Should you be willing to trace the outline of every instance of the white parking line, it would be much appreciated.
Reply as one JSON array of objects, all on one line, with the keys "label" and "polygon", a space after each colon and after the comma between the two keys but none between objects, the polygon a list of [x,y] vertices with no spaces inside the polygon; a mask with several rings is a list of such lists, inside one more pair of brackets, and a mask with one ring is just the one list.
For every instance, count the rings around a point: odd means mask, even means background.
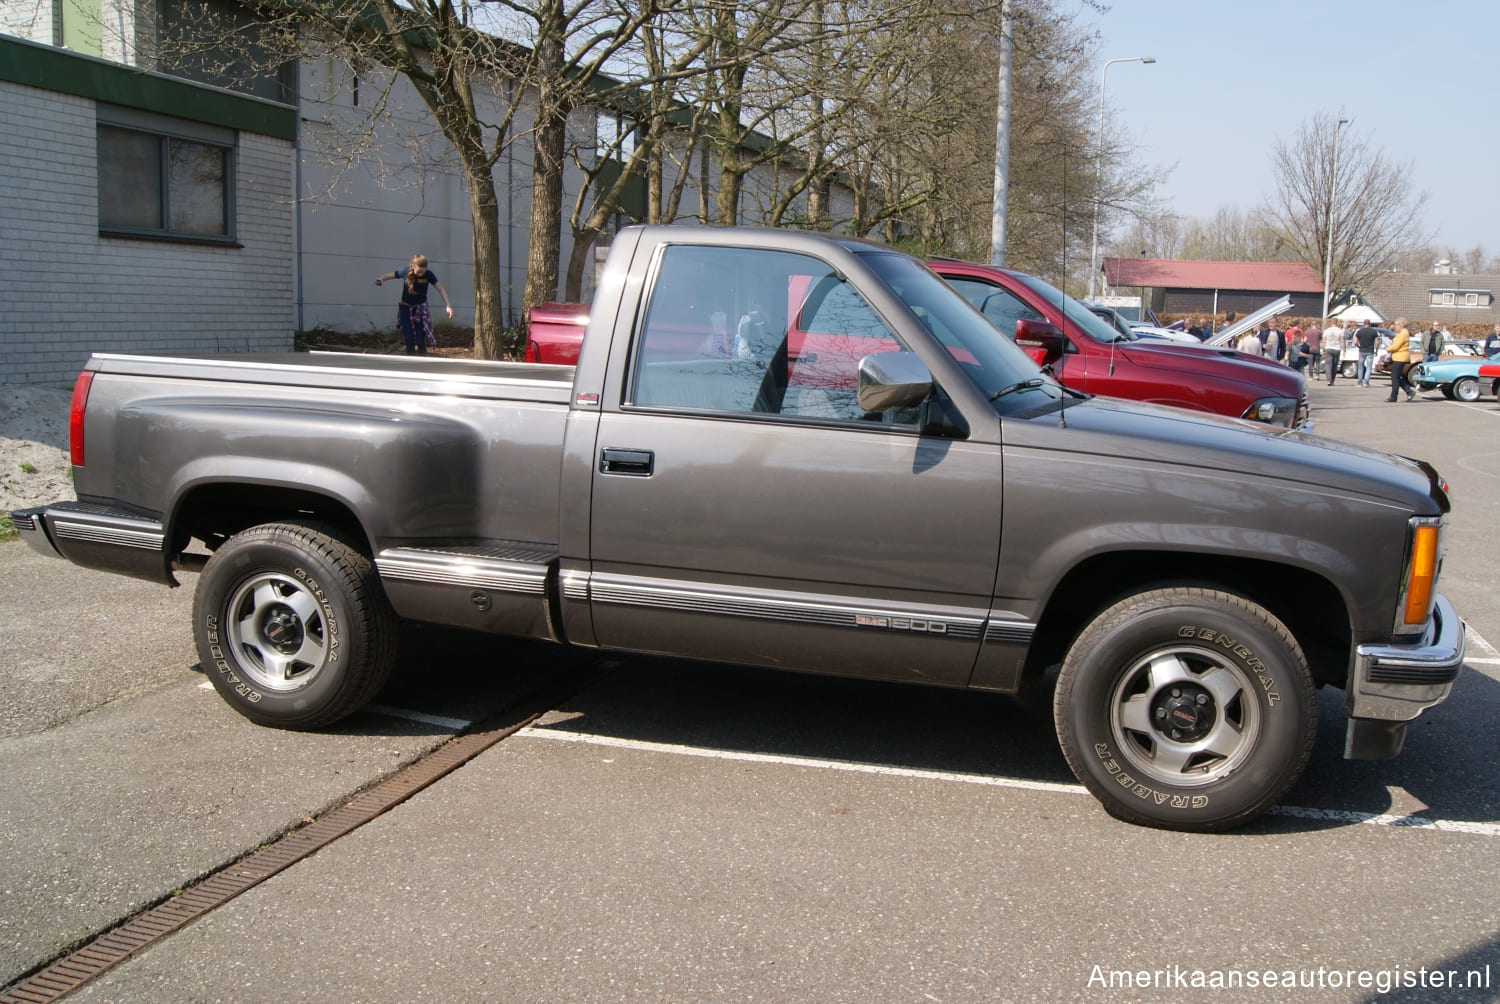
[{"label": "white parking line", "polygon": [[[1467,625],[1466,637],[1468,645],[1472,647],[1477,647],[1491,656],[1500,656],[1500,651],[1475,631],[1472,625]],[[1489,663],[1497,661],[1495,659],[1465,659],[1470,662],[1476,661]]]},{"label": "white parking line", "polygon": [[457,732],[469,727],[472,723],[468,720],[439,716],[411,710],[381,705],[371,704],[365,706],[362,710],[374,714],[422,723]]},{"label": "white parking line", "polygon": [[896,767],[884,765],[784,755],[764,754],[652,742],[529,726],[516,735],[633,750],[702,758],[790,766],[810,767],[876,775],[962,782],[990,786],[1049,792],[1086,793],[1082,785],[1031,781],[992,776]]},{"label": "white parking line", "polygon": [[[679,744],[660,743],[530,726],[518,732],[516,736],[578,743],[618,749],[720,760],[823,769],[886,776],[965,783],[1003,788],[1071,794],[1088,794],[1083,785],[1033,781],[993,776],[929,770],[805,757],[710,749]],[[1272,815],[1356,824],[1465,833],[1500,838],[1500,824],[1282,805],[1276,805],[1268,813]]]}]

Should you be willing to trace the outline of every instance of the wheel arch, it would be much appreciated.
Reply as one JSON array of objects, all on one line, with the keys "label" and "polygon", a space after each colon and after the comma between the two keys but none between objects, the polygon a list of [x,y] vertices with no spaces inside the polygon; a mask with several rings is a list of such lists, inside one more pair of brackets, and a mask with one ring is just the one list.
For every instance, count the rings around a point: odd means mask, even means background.
[{"label": "wheel arch", "polygon": [[278,483],[231,481],[206,481],[190,486],[179,495],[173,507],[167,529],[169,554],[180,555],[194,538],[202,541],[212,550],[237,533],[256,525],[281,521],[319,522],[336,531],[340,539],[369,557],[373,555],[373,537],[348,501],[324,490]]},{"label": "wheel arch", "polygon": [[1343,595],[1329,580],[1309,570],[1276,562],[1247,558],[1166,551],[1130,550],[1093,555],[1069,570],[1046,600],[1027,658],[1024,675],[1034,679],[1061,661],[1075,637],[1103,610],[1124,597],[1148,589],[1175,586],[1200,586],[1238,594],[1260,605],[1284,623],[1303,650],[1316,683],[1341,686],[1346,682],[1351,641],[1350,613]]}]

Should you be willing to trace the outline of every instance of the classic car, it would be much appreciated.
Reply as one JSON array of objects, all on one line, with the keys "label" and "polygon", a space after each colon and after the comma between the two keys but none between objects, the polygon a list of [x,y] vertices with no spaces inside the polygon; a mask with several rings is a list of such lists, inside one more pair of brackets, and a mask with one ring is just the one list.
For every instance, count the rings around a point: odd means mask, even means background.
[{"label": "classic car", "polygon": [[[1480,371],[1487,361],[1478,358],[1445,358],[1432,362],[1425,361],[1418,365],[1412,375],[1412,382],[1423,391],[1439,390],[1446,398],[1469,402],[1477,400],[1482,394],[1487,393],[1500,397],[1500,379],[1482,377]],[[1487,360],[1492,364],[1500,361],[1500,354]]]}]

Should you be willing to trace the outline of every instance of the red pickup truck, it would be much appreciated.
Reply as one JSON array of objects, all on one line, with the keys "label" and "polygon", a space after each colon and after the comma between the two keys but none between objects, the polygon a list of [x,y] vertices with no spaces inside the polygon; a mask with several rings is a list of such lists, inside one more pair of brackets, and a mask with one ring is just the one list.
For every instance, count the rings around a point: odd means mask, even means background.
[{"label": "red pickup truck", "polygon": [[588,306],[583,304],[556,302],[538,304],[530,314],[524,357],[525,362],[576,365],[588,319]]},{"label": "red pickup truck", "polygon": [[[1151,402],[1291,427],[1306,425],[1308,406],[1305,377],[1286,366],[1232,349],[1148,339],[1133,340],[1099,318],[1085,306],[1035,276],[993,266],[935,259],[928,264],[1006,334],[1014,336],[1019,322],[1027,321],[1028,335],[1049,327],[1061,332],[1064,343],[1061,357],[1052,362],[1052,372],[1063,384],[1079,392]],[[1046,348],[1027,344],[1027,350],[1040,363]]]},{"label": "red pickup truck", "polygon": [[[1143,339],[1131,340],[1078,302],[1035,276],[993,266],[937,259],[928,265],[958,290],[1000,330],[1014,339],[1023,330],[1020,342],[1038,363],[1050,363],[1055,376],[1065,385],[1080,392],[1143,401],[1291,427],[1306,425],[1308,408],[1305,378],[1290,368],[1231,349]],[[533,309],[524,358],[530,362],[576,365],[587,321],[586,305],[548,302]],[[813,346],[794,336],[789,342],[794,355],[802,348],[814,360]],[[827,343],[830,333],[819,333],[821,349],[837,348]],[[789,319],[798,317],[796,309],[788,309]]]}]

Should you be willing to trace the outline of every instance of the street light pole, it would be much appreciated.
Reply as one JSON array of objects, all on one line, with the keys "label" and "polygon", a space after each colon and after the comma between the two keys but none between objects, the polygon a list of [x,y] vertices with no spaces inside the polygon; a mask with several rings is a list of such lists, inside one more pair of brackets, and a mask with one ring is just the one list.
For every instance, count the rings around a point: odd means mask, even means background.
[{"label": "street light pole", "polygon": [[1001,0],[1001,34],[999,46],[998,91],[994,181],[992,201],[992,235],[990,265],[1001,266],[1005,265],[1008,191],[1009,132],[1011,103],[1010,89],[1013,37],[1012,0]]},{"label": "street light pole", "polygon": [[1096,157],[1097,184],[1100,190],[1096,192],[1089,279],[1087,297],[1092,299],[1098,267],[1098,232],[1100,209],[1100,198],[1103,186],[1103,151],[1105,96],[1105,89],[1108,69],[1111,64],[1125,62],[1155,63],[1156,59],[1151,56],[1112,58],[1104,63],[1101,72],[1101,79],[1098,134]]},{"label": "street light pole", "polygon": [[1321,327],[1326,329],[1328,320],[1328,309],[1330,296],[1331,266],[1335,236],[1334,229],[1335,225],[1334,210],[1337,194],[1338,179],[1337,175],[1340,146],[1341,130],[1350,120],[1341,117],[1336,124],[1334,152],[1332,164],[1331,191],[1327,214],[1327,243],[1325,251],[1325,267]]}]

